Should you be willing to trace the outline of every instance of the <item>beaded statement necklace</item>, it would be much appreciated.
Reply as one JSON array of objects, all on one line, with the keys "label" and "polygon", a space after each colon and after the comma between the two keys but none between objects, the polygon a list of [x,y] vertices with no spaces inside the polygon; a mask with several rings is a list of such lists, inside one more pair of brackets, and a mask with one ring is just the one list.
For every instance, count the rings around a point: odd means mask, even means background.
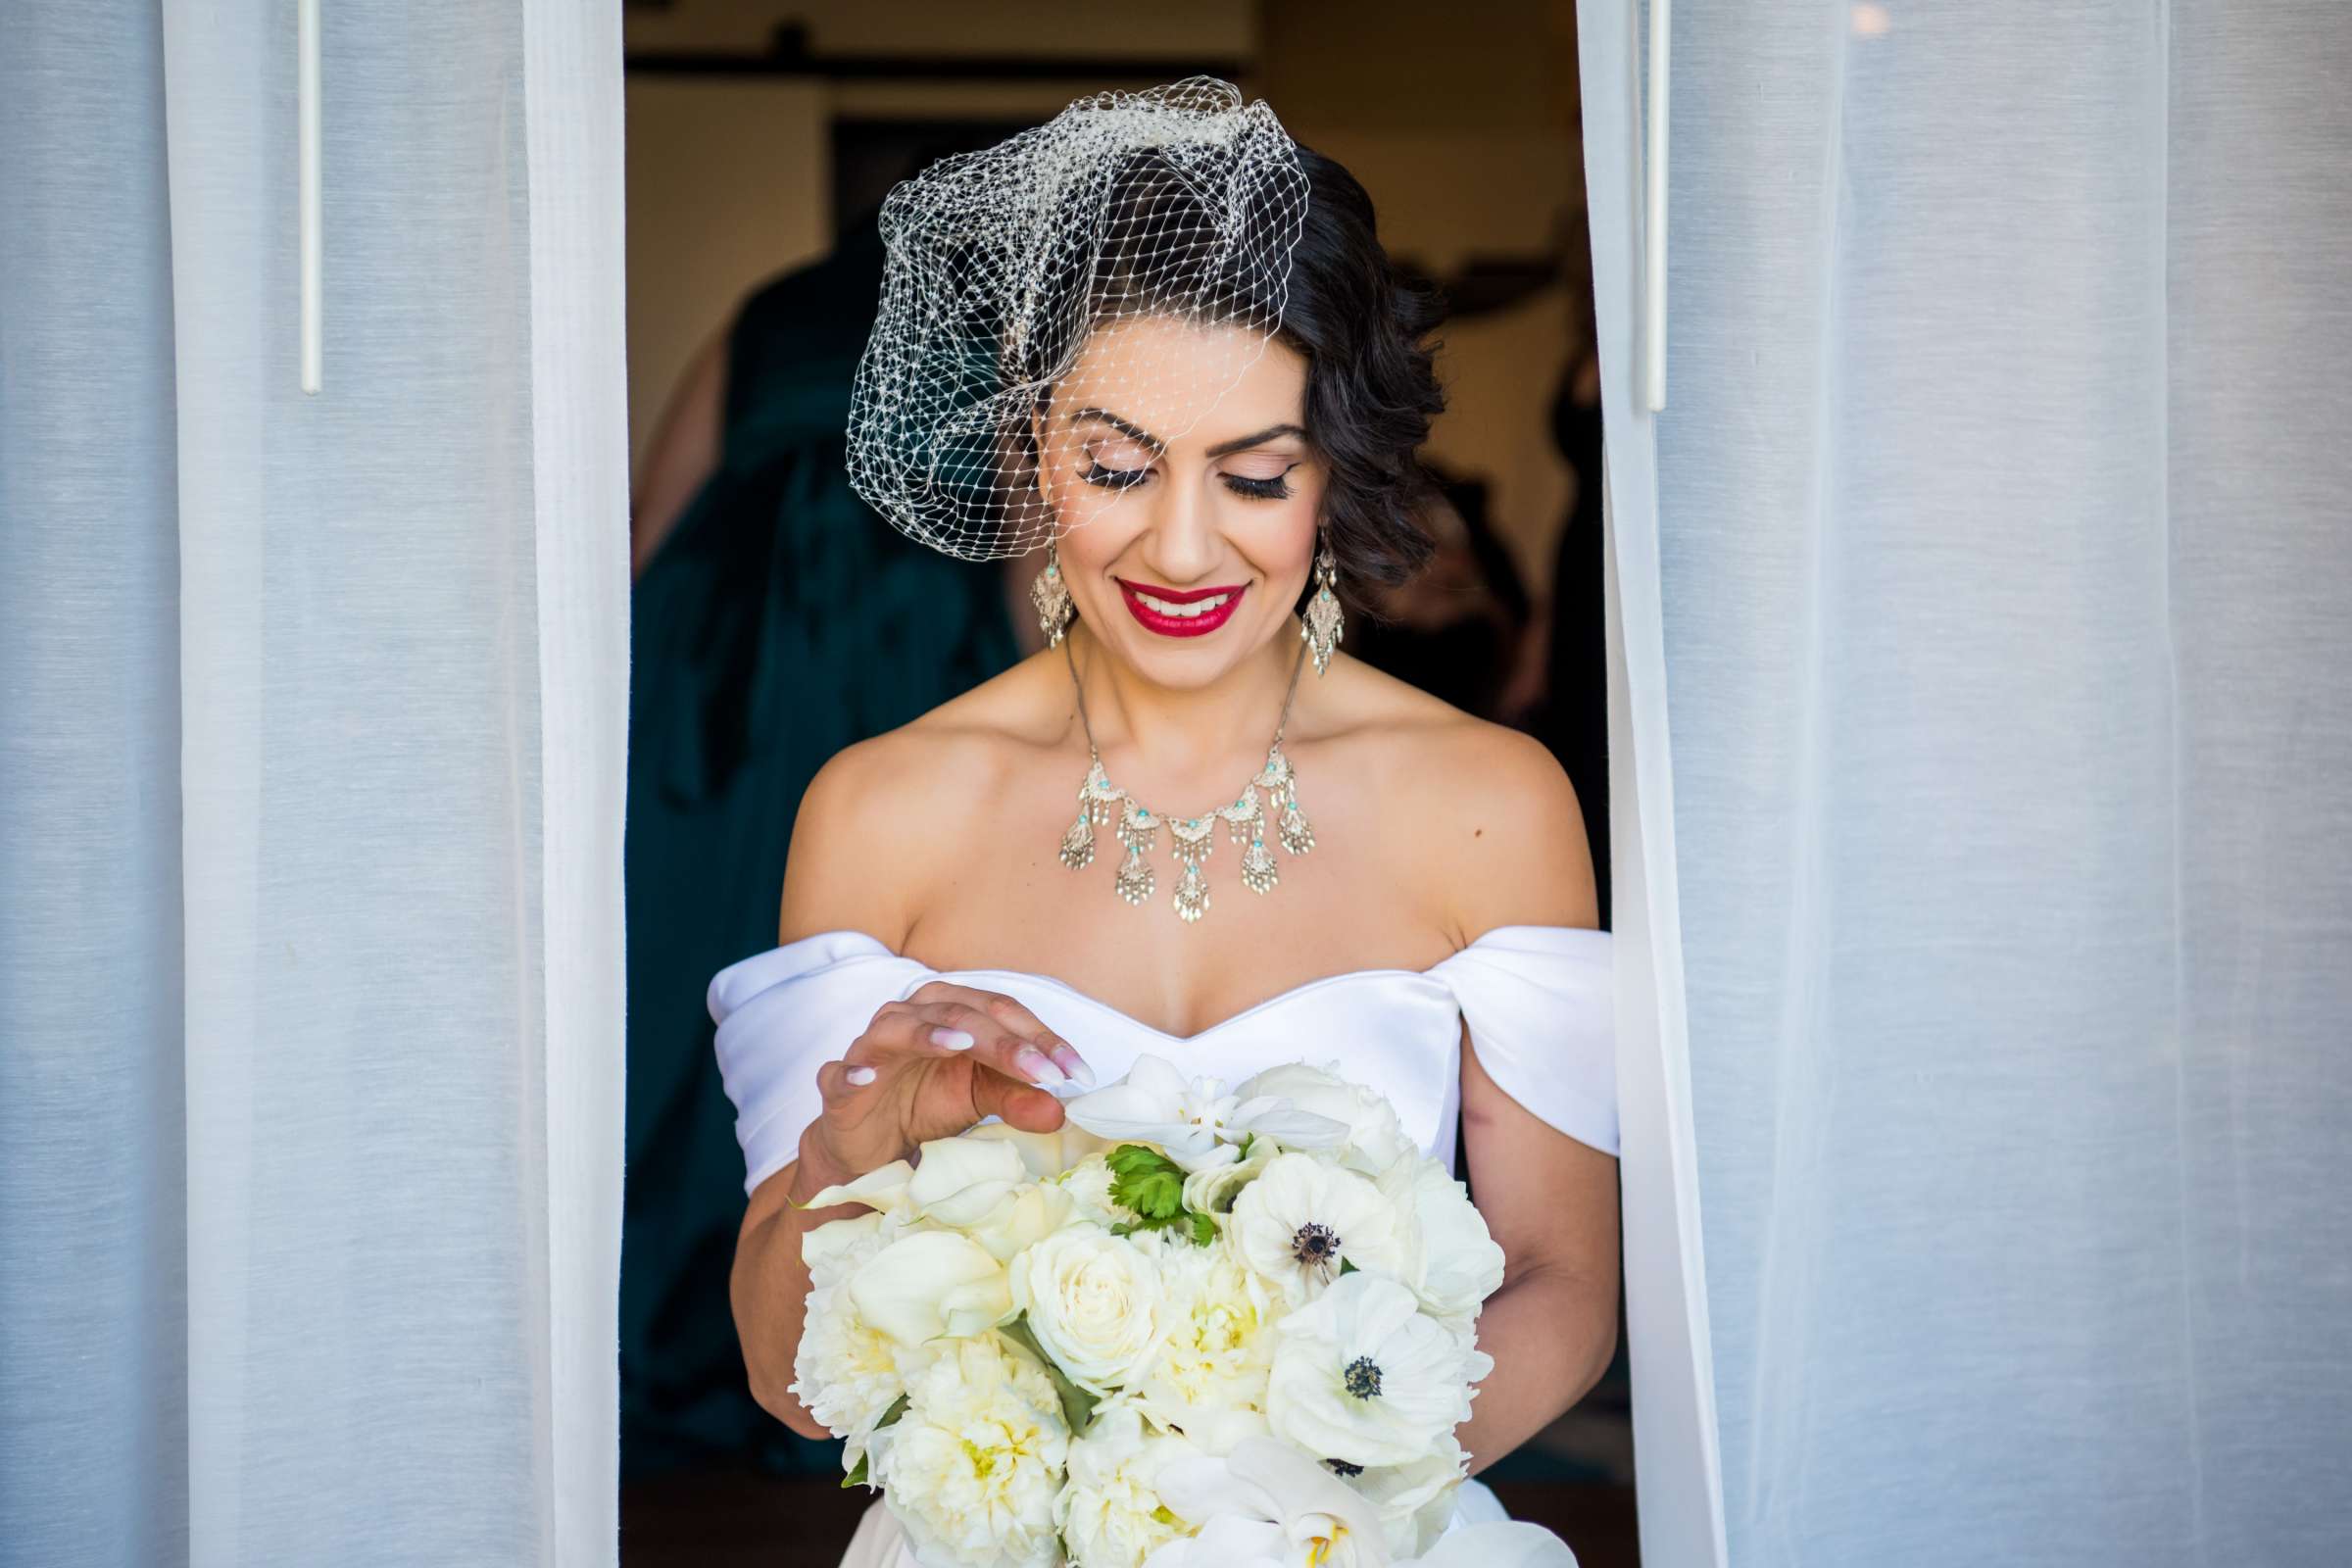
[{"label": "beaded statement necklace", "polygon": [[1250,891],[1263,896],[1278,882],[1277,860],[1262,837],[1267,816],[1278,811],[1277,836],[1287,854],[1302,857],[1314,847],[1314,835],[1298,801],[1296,772],[1282,750],[1282,740],[1305,657],[1303,644],[1295,665],[1265,763],[1232,803],[1193,817],[1170,817],[1154,812],[1108,779],[1093,736],[1070,639],[1064,640],[1082,729],[1089,743],[1090,767],[1078,791],[1078,816],[1062,836],[1058,858],[1071,870],[1082,870],[1094,861],[1096,825],[1113,825],[1125,852],[1113,888],[1129,904],[1140,906],[1153,896],[1157,878],[1147,857],[1154,851],[1160,825],[1168,827],[1174,858],[1182,869],[1172,898],[1176,914],[1188,924],[1200,920],[1209,907],[1209,890],[1200,868],[1213,847],[1215,823],[1224,820],[1234,843],[1241,846],[1242,881]]}]

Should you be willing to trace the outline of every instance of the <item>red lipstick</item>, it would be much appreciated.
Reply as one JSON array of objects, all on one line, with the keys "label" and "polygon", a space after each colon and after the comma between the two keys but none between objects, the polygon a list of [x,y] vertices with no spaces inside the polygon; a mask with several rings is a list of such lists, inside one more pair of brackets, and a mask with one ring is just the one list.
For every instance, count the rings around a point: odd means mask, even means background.
[{"label": "red lipstick", "polygon": [[[1222,625],[1237,609],[1248,584],[1214,586],[1186,590],[1135,583],[1115,576],[1128,610],[1145,628],[1165,636],[1188,637],[1204,635]],[[1143,602],[1143,594],[1164,605],[1187,606],[1222,597],[1223,602],[1211,608],[1184,614],[1168,613]]]}]

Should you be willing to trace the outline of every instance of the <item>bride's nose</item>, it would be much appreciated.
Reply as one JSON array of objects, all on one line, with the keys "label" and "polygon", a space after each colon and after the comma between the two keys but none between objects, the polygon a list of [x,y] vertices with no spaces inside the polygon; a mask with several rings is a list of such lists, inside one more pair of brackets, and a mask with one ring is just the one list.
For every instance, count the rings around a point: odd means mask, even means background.
[{"label": "bride's nose", "polygon": [[1172,588],[1198,583],[1216,565],[1219,556],[1212,507],[1207,504],[1198,476],[1191,476],[1157,486],[1148,558],[1152,567]]}]

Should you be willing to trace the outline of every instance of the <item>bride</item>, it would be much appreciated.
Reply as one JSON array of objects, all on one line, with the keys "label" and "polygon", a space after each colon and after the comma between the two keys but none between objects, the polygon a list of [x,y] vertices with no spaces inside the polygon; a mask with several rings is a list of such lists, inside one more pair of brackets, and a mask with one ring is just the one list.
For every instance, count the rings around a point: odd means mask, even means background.
[{"label": "bride", "polygon": [[[1473,1198],[1509,1263],[1477,1330],[1494,1364],[1458,1435],[1474,1471],[1510,1452],[1581,1397],[1612,1355],[1618,1282],[1610,962],[1576,799],[1543,748],[1376,672],[1345,653],[1343,605],[1361,585],[1401,581],[1427,554],[1416,451],[1438,407],[1425,300],[1393,274],[1362,187],[1221,83],[1199,82],[1085,101],[997,149],[941,164],[895,192],[883,218],[891,265],[852,415],[851,468],[861,493],[916,538],[975,561],[1045,551],[1033,592],[1050,646],[969,693],[832,759],[802,801],[785,872],[778,947],[721,972],[710,995],[751,1194],[732,1277],[734,1309],[754,1395],[797,1433],[827,1436],[791,1392],[808,1281],[802,1238],[845,1209],[807,1210],[807,1199],[991,1117],[1036,1132],[1060,1126],[1063,1097],[1121,1075],[1144,1053],[1234,1082],[1280,1061],[1322,1060],[1389,1097],[1422,1150],[1451,1161],[1458,1123]],[[896,1524],[876,1505],[851,1558],[879,1564],[902,1554]],[[1456,1520],[1502,1517],[1489,1491],[1465,1485]]]}]

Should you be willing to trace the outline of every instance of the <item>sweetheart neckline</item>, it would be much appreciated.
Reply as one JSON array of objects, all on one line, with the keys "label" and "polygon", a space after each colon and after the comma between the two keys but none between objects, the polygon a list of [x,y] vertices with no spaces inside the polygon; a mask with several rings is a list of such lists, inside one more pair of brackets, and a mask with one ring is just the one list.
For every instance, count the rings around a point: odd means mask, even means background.
[{"label": "sweetheart neckline", "polygon": [[1518,932],[1580,933],[1593,938],[1611,935],[1601,928],[1519,923],[1493,927],[1454,953],[1422,969],[1394,966],[1376,966],[1311,978],[1246,1006],[1187,1036],[1166,1031],[1053,975],[997,966],[982,966],[943,969],[896,951],[869,933],[849,928],[810,935],[849,935],[867,941],[889,957],[912,965],[933,978],[1002,976],[1038,982],[1175,1046],[1188,1047],[1279,1004],[1338,983],[1372,978],[1419,980],[1446,988],[1437,971],[1493,938]]},{"label": "sweetheart neckline", "polygon": [[927,973],[940,978],[998,976],[1037,982],[1129,1024],[1176,1047],[1190,1047],[1217,1033],[1275,1006],[1304,995],[1343,982],[1372,978],[1399,978],[1425,981],[1444,988],[1428,969],[1379,967],[1336,973],[1307,980],[1249,1005],[1188,1036],[1166,1031],[1058,978],[1037,972],[998,968],[939,970],[923,965]]}]

